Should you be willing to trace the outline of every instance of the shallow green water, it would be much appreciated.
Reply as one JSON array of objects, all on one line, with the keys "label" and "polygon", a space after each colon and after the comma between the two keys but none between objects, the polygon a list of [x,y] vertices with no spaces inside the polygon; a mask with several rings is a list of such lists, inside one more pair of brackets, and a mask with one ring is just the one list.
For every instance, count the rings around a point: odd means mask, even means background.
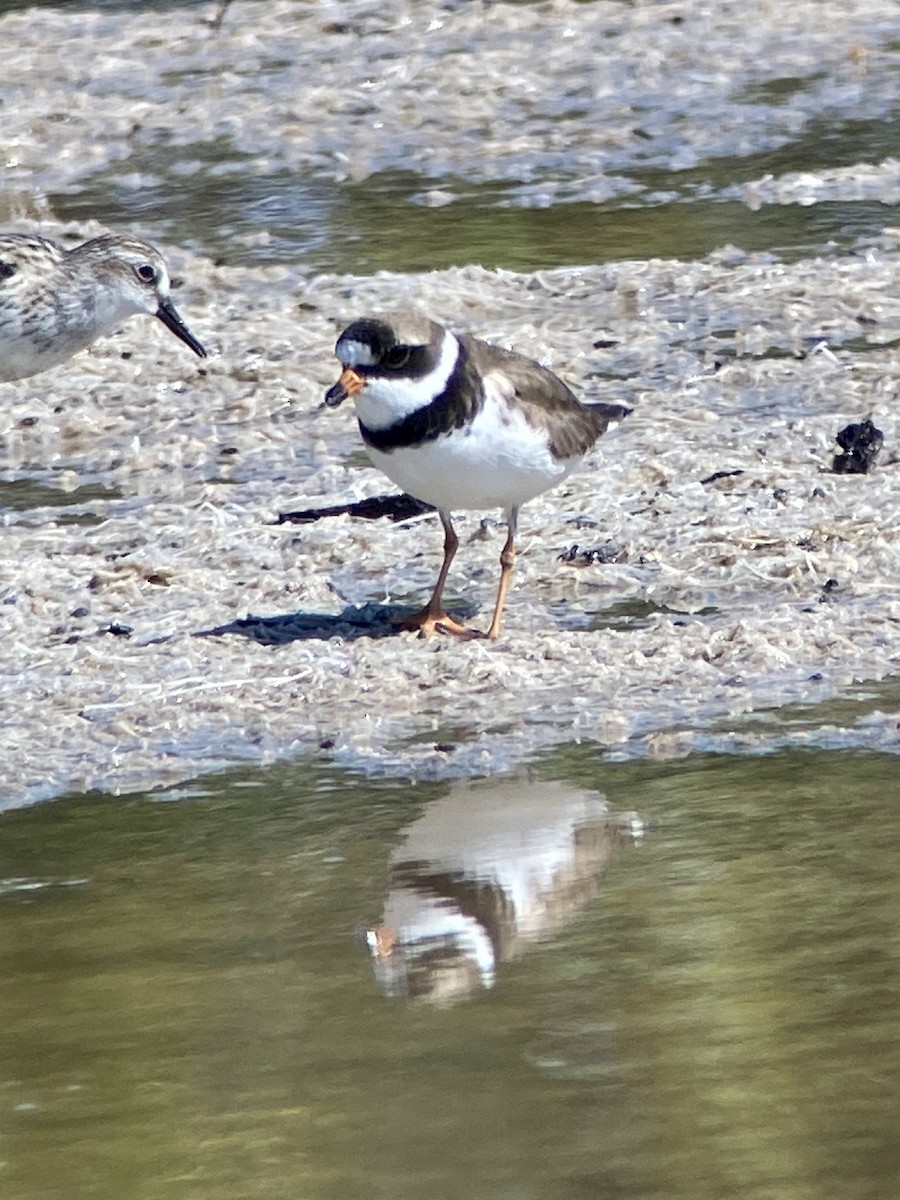
[{"label": "shallow green water", "polygon": [[[54,508],[75,506],[117,498],[121,495],[117,490],[100,483],[89,482],[79,486],[66,489],[30,476],[5,478],[0,474],[0,512],[7,509],[19,512],[27,512],[39,508]],[[53,479],[49,472],[44,472],[46,480]],[[67,520],[64,513],[59,519]]]},{"label": "shallow green water", "polygon": [[[887,1197],[894,1194],[900,1163],[896,1126],[900,1032],[896,1011],[900,795],[896,759],[869,754],[785,753],[762,759],[704,758],[677,763],[601,764],[592,747],[570,747],[541,765],[521,790],[540,799],[544,779],[602,790],[614,811],[636,809],[652,828],[638,845],[623,844],[550,936],[500,962],[494,984],[447,1008],[386,998],[379,992],[358,932],[381,917],[392,853],[422,818],[453,802],[449,787],[370,782],[309,762],[215,777],[171,800],[82,797],[5,815],[0,821],[0,1062],[0,1168],[6,1200],[186,1197],[601,1197]],[[496,784],[483,784],[477,804],[498,805]]]},{"label": "shallow green water", "polygon": [[[639,169],[615,172],[629,181],[635,191],[601,202],[541,203],[523,194],[519,184],[476,184],[460,178],[433,179],[408,170],[385,171],[355,185],[285,170],[257,173],[245,154],[224,138],[185,147],[154,146],[131,156],[125,181],[118,165],[82,181],[76,192],[50,195],[51,208],[63,219],[101,219],[114,228],[138,228],[162,240],[192,246],[226,263],[297,262],[305,272],[425,271],[472,263],[527,272],[549,267],[657,257],[695,259],[729,244],[748,252],[770,251],[787,260],[850,248],[858,239],[877,236],[889,221],[890,208],[873,200],[767,205],[754,213],[743,201],[739,186],[765,176],[846,167],[892,155],[900,135],[900,119],[844,122],[824,118],[810,122],[801,138],[776,150],[737,156],[727,153],[686,170]],[[434,208],[421,201],[431,191],[445,192],[454,202]],[[186,159],[197,166],[190,174],[180,168]],[[138,189],[129,176],[143,176]],[[564,175],[552,183],[567,185]]]},{"label": "shallow green water", "polygon": [[[767,206],[757,212],[711,187],[702,195],[700,172],[646,175],[646,183],[670,194],[666,203],[631,197],[602,203],[575,202],[530,208],[511,201],[503,188],[461,185],[459,180],[431,181],[406,173],[386,173],[358,185],[333,185],[284,173],[261,177],[241,171],[239,156],[234,158],[234,174],[169,179],[157,158],[148,155],[145,167],[160,176],[137,191],[120,185],[116,171],[88,180],[76,195],[51,195],[52,208],[64,219],[84,220],[99,216],[114,228],[139,228],[162,240],[192,246],[225,263],[297,262],[305,272],[328,271],[364,274],[382,269],[400,272],[424,271],[474,263],[525,272],[549,267],[657,257],[695,259],[729,244],[748,252],[773,251],[787,261],[851,245],[860,237],[877,235],[888,221],[885,206],[873,201],[824,202],[808,207],[797,205]],[[424,187],[448,187],[458,198],[446,207],[427,207],[412,200]],[[723,160],[709,166],[724,187],[730,166],[732,183],[743,177],[742,160]],[[272,237],[265,245],[245,245],[241,239],[264,231]],[[197,157],[229,154],[227,147],[199,147]]]}]

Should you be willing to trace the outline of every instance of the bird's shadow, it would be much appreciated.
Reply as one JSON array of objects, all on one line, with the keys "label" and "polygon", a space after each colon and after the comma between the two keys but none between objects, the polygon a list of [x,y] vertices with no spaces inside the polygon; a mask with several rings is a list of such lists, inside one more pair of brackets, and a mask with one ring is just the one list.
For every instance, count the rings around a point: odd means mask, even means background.
[{"label": "bird's shadow", "polygon": [[333,638],[352,641],[362,637],[383,638],[397,635],[399,623],[409,611],[398,606],[371,603],[361,606],[348,606],[338,615],[314,612],[299,612],[268,616],[255,616],[251,614],[210,629],[196,631],[194,636],[205,637],[235,634],[253,640],[262,645],[281,645],[300,640],[327,640]]},{"label": "bird's shadow", "polygon": [[[196,631],[193,636],[209,637],[233,634],[245,637],[264,645],[283,645],[300,640],[326,640],[338,638],[344,641],[352,641],[362,638],[380,639],[399,636],[402,621],[412,613],[408,606],[371,603],[361,606],[347,606],[339,615],[299,612],[264,617],[249,615],[210,629]],[[470,618],[475,611],[475,607],[461,605],[451,614],[461,621]],[[468,608],[468,612],[460,612],[459,608]]]},{"label": "bird's shadow", "polygon": [[[349,641],[365,638],[379,639],[398,636],[403,621],[413,610],[408,607],[388,604],[370,603],[360,606],[348,605],[339,615],[301,612],[264,617],[249,615],[210,629],[196,631],[193,636],[206,637],[234,634],[248,638],[262,645],[281,645],[300,640],[326,640],[334,638]],[[433,507],[405,494],[374,497],[361,501],[279,514],[276,524],[304,524],[333,516],[348,515],[354,518],[371,520],[386,518],[396,523],[434,512]],[[452,615],[461,621],[471,618],[477,609],[464,603],[456,606]]]}]

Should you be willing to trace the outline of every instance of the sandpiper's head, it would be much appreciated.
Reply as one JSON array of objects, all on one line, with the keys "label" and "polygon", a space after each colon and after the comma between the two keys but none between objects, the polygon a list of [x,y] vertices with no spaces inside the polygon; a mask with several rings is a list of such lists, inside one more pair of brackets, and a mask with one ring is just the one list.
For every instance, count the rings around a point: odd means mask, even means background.
[{"label": "sandpiper's head", "polygon": [[426,317],[416,314],[404,314],[390,317],[366,317],[355,320],[340,334],[334,351],[342,367],[340,378],[326,393],[325,402],[329,407],[336,407],[349,397],[356,397],[368,384],[413,382],[422,380],[434,371],[439,363],[447,334],[443,327]]},{"label": "sandpiper's head", "polygon": [[115,297],[114,322],[132,314],[145,312],[156,316],[181,340],[199,356],[206,357],[206,350],[189,329],[170,299],[171,283],[165,259],[155,247],[138,239],[106,235],[77,246],[71,253],[73,257],[88,264],[99,282],[107,283],[107,293]]}]

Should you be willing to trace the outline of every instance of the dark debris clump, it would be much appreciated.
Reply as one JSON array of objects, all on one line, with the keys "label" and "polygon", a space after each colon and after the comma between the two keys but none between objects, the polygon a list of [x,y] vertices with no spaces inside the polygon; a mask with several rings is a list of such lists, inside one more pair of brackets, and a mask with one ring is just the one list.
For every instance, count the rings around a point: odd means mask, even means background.
[{"label": "dark debris clump", "polygon": [[834,456],[832,468],[835,473],[869,473],[883,445],[883,434],[869,419],[860,422],[849,424],[837,433],[836,439],[843,452]]},{"label": "dark debris clump", "polygon": [[583,567],[595,565],[624,562],[627,558],[627,551],[616,542],[607,542],[601,545],[593,547],[584,547],[574,544],[558,555],[558,561],[574,567]]}]

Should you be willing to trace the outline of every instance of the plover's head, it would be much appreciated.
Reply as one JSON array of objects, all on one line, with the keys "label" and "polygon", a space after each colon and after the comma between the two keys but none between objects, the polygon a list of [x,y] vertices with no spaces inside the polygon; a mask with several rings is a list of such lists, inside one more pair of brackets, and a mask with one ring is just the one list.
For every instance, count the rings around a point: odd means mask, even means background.
[{"label": "plover's head", "polygon": [[364,388],[371,387],[374,392],[396,393],[399,388],[418,403],[428,401],[434,393],[431,377],[442,386],[446,376],[444,359],[451,351],[455,362],[456,339],[441,326],[428,318],[417,314],[405,314],[388,318],[364,317],[353,322],[340,334],[334,351],[341,364],[342,372],[338,382],[326,393],[325,404],[335,408],[349,397],[356,397]]},{"label": "plover's head", "polygon": [[[99,288],[105,295],[111,325],[128,316],[138,313],[149,313],[159,318],[171,331],[200,357],[206,357],[206,350],[189,329],[170,299],[171,283],[165,259],[155,247],[138,239],[105,235],[82,244],[69,253],[74,263],[87,266],[92,272]],[[98,298],[98,304],[102,304],[104,299]]]}]

